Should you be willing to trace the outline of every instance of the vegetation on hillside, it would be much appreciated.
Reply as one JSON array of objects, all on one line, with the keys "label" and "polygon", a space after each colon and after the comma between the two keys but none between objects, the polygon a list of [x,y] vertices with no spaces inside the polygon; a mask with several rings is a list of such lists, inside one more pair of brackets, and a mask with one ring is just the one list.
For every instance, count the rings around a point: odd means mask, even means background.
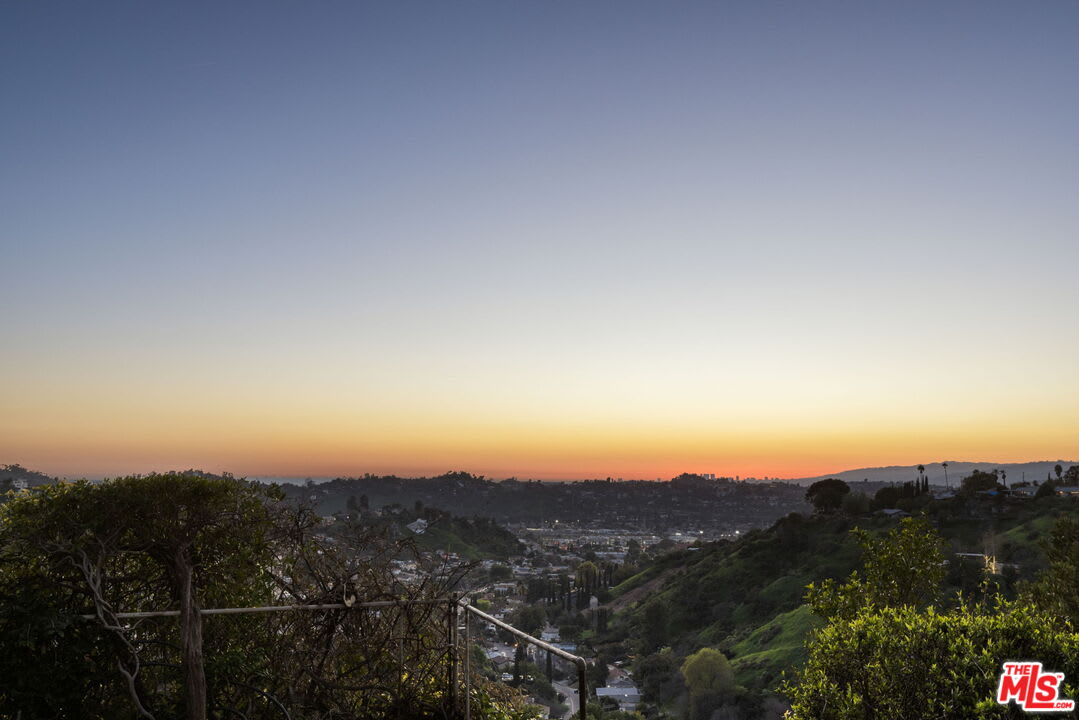
[{"label": "vegetation on hillside", "polygon": [[[465,568],[427,559],[407,538],[392,538],[380,528],[353,524],[328,532],[317,515],[284,502],[277,490],[227,477],[182,473],[44,486],[12,495],[0,510],[0,716],[31,718],[280,718],[282,707],[302,718],[420,718],[455,714],[447,672],[448,605],[429,602],[449,595]],[[369,601],[389,601],[385,607],[203,616],[201,608],[332,604],[354,606]],[[523,705],[482,684],[474,691],[476,717],[522,717]],[[414,583],[396,580],[391,561],[410,553],[422,572]],[[118,612],[172,610],[177,616],[133,621],[119,618]]]},{"label": "vegetation on hillside", "polygon": [[[941,538],[925,519],[906,519],[882,541],[864,540],[865,568],[840,585],[834,582],[811,589],[808,595],[814,612],[828,619],[828,625],[810,635],[807,665],[784,687],[792,702],[792,720],[837,720],[849,717],[912,720],[928,717],[965,718],[1012,717],[1024,715],[1018,708],[999,705],[994,696],[1004,662],[1036,658],[1048,671],[1061,672],[1072,681],[1061,688],[1068,697],[1079,688],[1079,638],[1070,619],[1070,608],[1038,606],[1039,590],[1056,588],[1060,577],[1073,577],[1079,563],[1079,554],[1053,558],[1049,569],[1015,601],[1000,596],[971,598],[960,595],[948,602],[941,594],[944,574]],[[1074,533],[1074,521],[1061,519],[1062,532]]]},{"label": "vegetation on hillside", "polygon": [[[1013,500],[1002,494],[982,494],[970,483],[956,498],[937,500],[911,483],[910,492],[892,499],[924,516],[919,527],[932,529],[933,542],[927,544],[909,534],[895,535],[896,519],[851,507],[838,484],[824,485],[815,494],[820,512],[812,517],[789,515],[767,530],[750,533],[739,541],[715,543],[662,556],[612,590],[620,611],[596,645],[627,646],[635,655],[636,679],[644,694],[644,710],[690,714],[694,706],[677,670],[686,657],[706,646],[724,652],[734,671],[736,685],[721,708],[731,716],[759,717],[770,698],[790,691],[790,678],[808,660],[807,640],[827,624],[827,615],[855,617],[868,597],[874,607],[924,607],[934,601],[938,615],[958,607],[957,593],[982,604],[970,617],[995,615],[997,603],[1024,603],[1036,613],[1054,612],[1075,619],[1075,587],[1079,587],[1079,525],[1066,517],[1076,507],[1073,500],[1043,493],[1038,499]],[[621,597],[636,599],[620,607]],[[773,717],[781,714],[781,708],[772,706]]]}]

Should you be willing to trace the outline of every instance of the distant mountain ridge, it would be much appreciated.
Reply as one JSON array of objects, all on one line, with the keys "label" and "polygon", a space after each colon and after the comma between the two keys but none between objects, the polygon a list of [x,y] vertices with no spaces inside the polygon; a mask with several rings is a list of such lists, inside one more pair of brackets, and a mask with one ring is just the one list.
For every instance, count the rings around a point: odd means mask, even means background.
[{"label": "distant mountain ridge", "polygon": [[[1012,483],[1024,480],[1028,482],[1043,481],[1049,476],[1055,477],[1054,467],[1059,464],[1065,471],[1073,465],[1079,465],[1079,461],[1051,460],[1016,463],[976,462],[947,460],[947,478],[948,484],[955,486],[975,469],[990,471],[997,469],[1007,472],[1007,482]],[[811,477],[791,479],[790,482],[807,485],[824,478],[837,478],[849,483],[858,482],[867,479],[871,482],[900,483],[915,479],[918,475],[917,464],[906,466],[892,466],[854,469]],[[945,485],[945,470],[940,462],[928,462],[923,464],[931,485]]]}]

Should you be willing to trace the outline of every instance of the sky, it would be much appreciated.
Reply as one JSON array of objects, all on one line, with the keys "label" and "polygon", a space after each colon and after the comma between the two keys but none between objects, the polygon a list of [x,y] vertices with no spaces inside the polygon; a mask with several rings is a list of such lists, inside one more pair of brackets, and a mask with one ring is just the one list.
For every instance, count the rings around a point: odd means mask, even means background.
[{"label": "sky", "polygon": [[864,466],[970,460],[1005,462],[1079,456],[1079,86],[1079,3],[1069,2],[433,2],[3,3],[0,17],[0,461],[72,477],[193,468],[247,475],[435,474],[455,468],[497,478],[669,477],[684,471],[793,478]]}]

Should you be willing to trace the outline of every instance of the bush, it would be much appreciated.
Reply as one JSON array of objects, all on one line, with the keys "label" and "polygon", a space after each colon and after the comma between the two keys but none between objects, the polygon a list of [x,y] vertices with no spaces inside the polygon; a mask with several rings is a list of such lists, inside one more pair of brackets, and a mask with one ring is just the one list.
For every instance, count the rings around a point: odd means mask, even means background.
[{"label": "bush", "polygon": [[1026,604],[1002,603],[992,609],[962,607],[950,613],[920,612],[910,606],[880,609],[866,608],[849,620],[837,620],[816,634],[807,663],[795,682],[784,689],[792,701],[791,720],[838,720],[851,717],[908,720],[936,717],[951,719],[1009,717],[1019,711],[995,704],[994,695],[1003,662],[1010,660],[1037,659],[1049,670],[1065,673],[1064,697],[1076,698],[1079,675],[1079,636],[1066,625]]}]

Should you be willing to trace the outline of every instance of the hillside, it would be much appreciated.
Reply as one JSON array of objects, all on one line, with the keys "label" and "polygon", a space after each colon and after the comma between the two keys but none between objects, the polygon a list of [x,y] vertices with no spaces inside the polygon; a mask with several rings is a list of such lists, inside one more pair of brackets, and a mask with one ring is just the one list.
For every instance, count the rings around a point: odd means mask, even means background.
[{"label": "hillside", "polygon": [[790,483],[755,483],[682,475],[667,482],[617,481],[586,481],[571,483],[523,482],[515,480],[494,481],[459,471],[435,477],[406,478],[368,475],[357,478],[341,478],[324,483],[280,486],[287,495],[313,504],[321,515],[330,515],[347,510],[350,504],[375,510],[396,506],[411,507],[416,503],[437,507],[460,516],[471,516],[479,511],[499,522],[535,525],[556,522],[592,526],[646,528],[661,532],[703,531],[718,535],[768,526],[789,512],[807,510],[804,487]]},{"label": "hillside", "polygon": [[8,490],[12,488],[14,482],[21,480],[25,482],[29,488],[54,482],[55,478],[50,477],[42,473],[25,468],[17,464],[6,465],[0,466],[0,491]]},{"label": "hillside", "polygon": [[[720,542],[662,556],[614,589],[609,607],[615,614],[606,640],[635,654],[641,688],[664,688],[664,703],[670,703],[672,682],[677,687],[676,670],[684,657],[704,646],[718,648],[729,657],[738,684],[745,689],[747,699],[758,704],[777,689],[784,675],[804,663],[806,634],[821,623],[803,602],[806,584],[828,578],[843,579],[861,564],[861,550],[849,531],[857,526],[878,535],[894,527],[897,521],[877,515],[803,517],[792,513],[766,530],[756,531],[735,542]],[[951,551],[944,598],[953,598],[956,591],[975,593],[984,576],[984,562],[953,553],[986,553],[1002,563],[994,580],[1006,595],[1013,595],[1018,581],[1032,578],[1045,565],[1041,542],[1059,515],[1076,511],[1079,502],[1070,498],[1049,497],[1036,500],[1002,500],[960,497],[952,500],[934,500],[924,509]],[[659,662],[667,648],[671,659]],[[667,678],[649,677],[662,672]]]},{"label": "hillside", "polygon": [[467,519],[446,514],[434,519],[421,534],[413,533],[420,548],[432,551],[441,550],[459,555],[463,558],[470,560],[494,559],[505,560],[523,553],[525,548],[514,535],[493,521],[485,518]]},{"label": "hillside", "polygon": [[[1079,465],[1079,461],[1048,460],[1022,463],[1009,463],[954,461],[948,461],[947,474],[940,462],[931,462],[923,463],[931,485],[944,486],[949,483],[952,487],[958,486],[958,480],[969,475],[974,470],[991,471],[996,468],[1006,472],[1009,482],[1020,482],[1025,478],[1026,482],[1043,481],[1049,476],[1055,476],[1054,469],[1057,464],[1065,470],[1073,465]],[[853,484],[867,479],[871,483],[900,484],[915,479],[918,475],[917,464],[905,466],[890,466],[853,469],[811,477],[793,479],[789,482],[808,485],[825,478],[837,478]]]}]

